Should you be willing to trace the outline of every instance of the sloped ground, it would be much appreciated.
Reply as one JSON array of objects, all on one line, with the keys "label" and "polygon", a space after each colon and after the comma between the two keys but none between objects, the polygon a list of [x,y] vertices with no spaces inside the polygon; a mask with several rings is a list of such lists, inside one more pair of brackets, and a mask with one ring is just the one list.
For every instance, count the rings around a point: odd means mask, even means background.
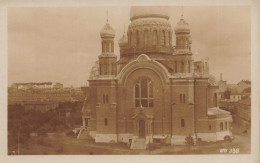
[{"label": "sloped ground", "polygon": [[[20,154],[23,155],[93,155],[117,155],[124,154],[128,155],[135,154],[188,154],[229,154],[229,150],[234,148],[239,149],[239,153],[244,153],[242,154],[250,153],[250,137],[243,135],[233,135],[236,137],[232,143],[227,142],[207,143],[202,144],[189,148],[185,146],[175,146],[155,144],[149,145],[147,150],[130,150],[126,144],[116,144],[96,143],[90,140],[79,140],[74,137],[68,136],[64,133],[54,133],[46,137],[35,137],[31,138],[26,142],[20,146]],[[224,149],[223,148],[227,149],[227,152],[220,152],[220,149]]]}]

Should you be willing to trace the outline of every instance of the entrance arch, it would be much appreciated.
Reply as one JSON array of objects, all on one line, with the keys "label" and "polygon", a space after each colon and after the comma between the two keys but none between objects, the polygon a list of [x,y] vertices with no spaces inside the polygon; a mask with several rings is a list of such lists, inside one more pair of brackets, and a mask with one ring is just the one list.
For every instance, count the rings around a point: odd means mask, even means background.
[{"label": "entrance arch", "polygon": [[141,138],[145,138],[145,121],[143,120],[139,120],[139,137]]}]

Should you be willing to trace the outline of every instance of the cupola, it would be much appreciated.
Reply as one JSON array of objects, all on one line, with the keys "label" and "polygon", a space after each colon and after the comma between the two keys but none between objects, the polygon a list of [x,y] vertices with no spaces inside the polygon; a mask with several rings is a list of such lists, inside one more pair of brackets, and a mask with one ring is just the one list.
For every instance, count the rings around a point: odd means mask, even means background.
[{"label": "cupola", "polygon": [[182,17],[175,27],[175,29],[174,27],[175,33],[189,33],[190,31],[189,24],[182,18],[184,17]]},{"label": "cupola", "polygon": [[107,22],[105,26],[101,29],[100,34],[101,37],[115,37],[115,32],[113,28],[112,28],[108,22]]}]

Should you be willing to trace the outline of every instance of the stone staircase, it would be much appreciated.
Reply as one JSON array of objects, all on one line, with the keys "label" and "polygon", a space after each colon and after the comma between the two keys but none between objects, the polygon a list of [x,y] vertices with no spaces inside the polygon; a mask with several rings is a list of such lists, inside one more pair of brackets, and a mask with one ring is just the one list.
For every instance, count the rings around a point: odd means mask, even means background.
[{"label": "stone staircase", "polygon": [[89,139],[90,138],[89,131],[85,128],[81,128],[78,134],[77,139]]},{"label": "stone staircase", "polygon": [[134,138],[136,139],[132,139],[134,140],[132,141],[130,149],[146,149],[146,139],[144,138]]}]

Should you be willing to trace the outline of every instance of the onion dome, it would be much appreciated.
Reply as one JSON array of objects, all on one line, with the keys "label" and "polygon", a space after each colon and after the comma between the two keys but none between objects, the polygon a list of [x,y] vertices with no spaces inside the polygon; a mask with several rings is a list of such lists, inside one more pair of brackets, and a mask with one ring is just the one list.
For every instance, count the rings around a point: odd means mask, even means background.
[{"label": "onion dome", "polygon": [[135,7],[131,7],[130,14],[130,19],[131,21],[139,18],[150,17],[157,17],[164,18],[168,20],[170,16],[170,12],[169,7],[163,6],[133,6]]},{"label": "onion dome", "polygon": [[128,44],[128,40],[126,35],[125,34],[120,38],[119,42],[119,46],[123,46]]},{"label": "onion dome", "polygon": [[107,24],[101,29],[100,34],[101,37],[115,37],[115,32],[113,28],[111,27],[109,23],[105,23]]},{"label": "onion dome", "polygon": [[174,29],[175,31],[175,33],[182,32],[190,32],[189,24],[182,18],[181,18],[177,25],[176,25]]}]

